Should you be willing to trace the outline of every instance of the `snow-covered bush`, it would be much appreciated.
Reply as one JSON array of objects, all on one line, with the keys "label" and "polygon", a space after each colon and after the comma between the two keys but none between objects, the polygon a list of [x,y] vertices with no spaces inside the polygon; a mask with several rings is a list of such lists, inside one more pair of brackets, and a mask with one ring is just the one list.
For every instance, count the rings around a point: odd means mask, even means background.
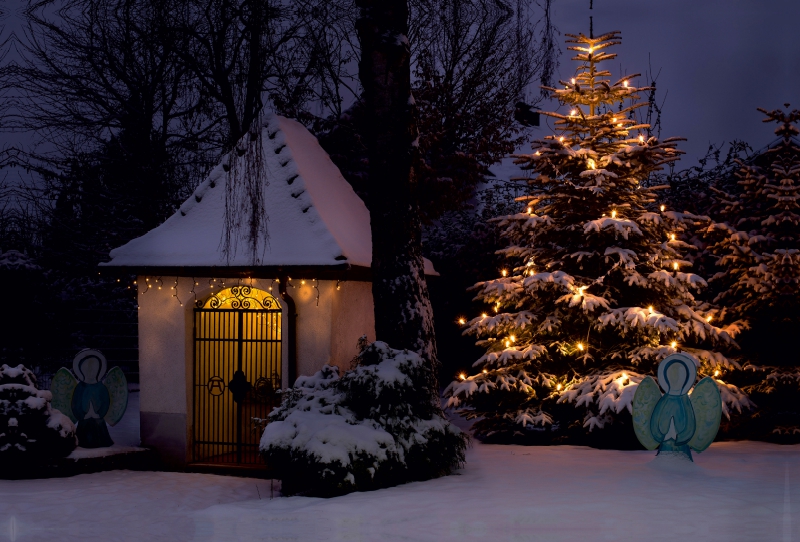
[{"label": "snow-covered bush", "polygon": [[69,454],[76,446],[75,427],[69,418],[50,406],[51,392],[36,389],[36,376],[21,364],[15,367],[0,365],[0,470],[53,458],[63,457]]},{"label": "snow-covered bush", "polygon": [[358,490],[367,490],[446,475],[463,463],[467,437],[444,419],[437,405],[432,402],[424,362],[416,353],[392,349],[384,342],[375,342],[366,347],[359,356],[359,365],[339,376],[338,368],[327,365],[313,376],[298,378],[293,388],[285,393],[281,406],[271,413],[260,444],[261,453],[283,482],[282,491],[286,494],[308,491],[320,495],[336,495]]}]

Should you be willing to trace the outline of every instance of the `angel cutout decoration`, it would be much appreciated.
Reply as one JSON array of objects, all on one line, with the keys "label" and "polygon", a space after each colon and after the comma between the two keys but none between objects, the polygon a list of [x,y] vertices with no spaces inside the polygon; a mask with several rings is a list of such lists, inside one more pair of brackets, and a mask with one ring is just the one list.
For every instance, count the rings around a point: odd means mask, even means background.
[{"label": "angel cutout decoration", "polygon": [[77,354],[73,361],[73,371],[75,376],[66,368],[59,369],[52,380],[51,391],[53,398],[51,404],[77,424],[78,445],[85,448],[107,447],[113,445],[106,423],[113,426],[121,420],[126,409],[128,398],[127,381],[120,367],[113,367],[106,375],[107,361],[100,351],[92,349],[84,349]]},{"label": "angel cutout decoration", "polygon": [[[658,449],[658,455],[664,452],[679,454],[692,460],[691,449],[701,452],[710,446],[716,435],[721,421],[721,401],[719,389],[711,377],[704,378],[689,392],[696,379],[696,362],[686,354],[677,353],[669,356],[660,362],[658,370],[658,385],[650,375],[640,383],[634,396],[632,410],[634,430],[640,443],[649,450]],[[663,396],[659,390],[659,385],[665,394]]]}]

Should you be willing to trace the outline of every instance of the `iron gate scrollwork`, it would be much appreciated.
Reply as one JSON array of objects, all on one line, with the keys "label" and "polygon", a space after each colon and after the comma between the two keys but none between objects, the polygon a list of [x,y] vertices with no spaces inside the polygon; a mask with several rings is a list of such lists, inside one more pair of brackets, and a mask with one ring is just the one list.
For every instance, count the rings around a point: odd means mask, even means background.
[{"label": "iron gate scrollwork", "polygon": [[251,430],[252,418],[265,419],[276,402],[276,392],[281,386],[282,335],[281,330],[281,309],[276,299],[267,292],[247,286],[236,286],[224,289],[197,303],[194,313],[194,368],[193,445],[192,458],[194,462],[244,465],[261,463],[258,453],[260,432]]}]

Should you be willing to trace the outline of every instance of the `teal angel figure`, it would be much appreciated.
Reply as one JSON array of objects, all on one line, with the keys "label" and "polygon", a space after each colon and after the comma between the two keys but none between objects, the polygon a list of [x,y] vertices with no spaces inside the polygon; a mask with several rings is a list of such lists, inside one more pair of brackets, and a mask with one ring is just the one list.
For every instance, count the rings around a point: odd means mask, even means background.
[{"label": "teal angel figure", "polygon": [[77,426],[78,445],[85,448],[95,448],[112,446],[113,442],[109,434],[107,424],[113,426],[121,420],[126,409],[128,397],[127,384],[124,374],[119,367],[114,367],[106,374],[107,362],[101,351],[90,349],[84,349],[77,354],[73,361],[73,370],[75,377],[66,367],[58,370],[51,383],[52,406],[70,418]]},{"label": "teal angel figure", "polygon": [[[633,399],[632,412],[635,434],[642,445],[649,450],[658,449],[658,455],[664,452],[679,454],[692,460],[691,450],[701,452],[710,446],[716,435],[721,421],[721,397],[717,385],[711,377],[704,378],[690,391],[696,380],[696,362],[686,354],[677,353],[669,356],[660,362],[658,370],[658,385],[652,377],[645,377],[639,385]],[[659,390],[659,385],[665,394],[663,396]]]}]

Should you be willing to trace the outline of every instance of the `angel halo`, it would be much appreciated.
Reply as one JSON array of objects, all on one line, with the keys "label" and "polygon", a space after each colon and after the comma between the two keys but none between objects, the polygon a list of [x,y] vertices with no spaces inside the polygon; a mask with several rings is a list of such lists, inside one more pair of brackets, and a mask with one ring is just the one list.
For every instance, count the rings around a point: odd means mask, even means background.
[{"label": "angel halo", "polygon": [[59,368],[51,383],[52,406],[70,418],[77,426],[78,445],[85,448],[107,447],[113,445],[106,423],[112,426],[120,421],[126,409],[128,400],[127,381],[120,367],[114,367],[106,373],[107,363],[105,356],[99,351],[94,349],[83,349],[73,359],[73,371],[75,376],[66,368]]},{"label": "angel halo", "polygon": [[[650,376],[645,377],[639,385],[633,399],[632,412],[635,434],[642,445],[649,450],[658,449],[658,454],[667,453],[680,455],[692,460],[691,449],[701,453],[712,443],[718,430],[721,418],[721,398],[716,382],[710,377],[705,377],[691,390],[696,378],[697,366],[694,358],[682,353],[675,353],[662,360],[658,369],[658,383]],[[659,386],[665,392],[662,397]]]}]

